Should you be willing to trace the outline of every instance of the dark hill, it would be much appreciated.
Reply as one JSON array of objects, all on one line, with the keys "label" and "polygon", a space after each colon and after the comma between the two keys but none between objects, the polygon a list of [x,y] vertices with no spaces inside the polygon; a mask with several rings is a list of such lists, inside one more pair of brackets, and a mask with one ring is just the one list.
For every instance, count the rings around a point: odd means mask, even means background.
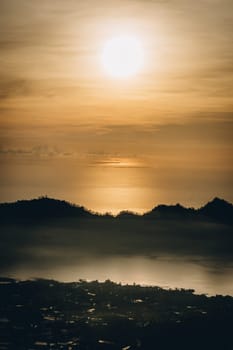
[{"label": "dark hill", "polygon": [[83,207],[71,204],[65,201],[61,200],[52,199],[47,197],[41,197],[37,199],[27,200],[22,200],[12,203],[6,203],[0,204],[0,218],[5,221],[9,219],[13,220],[36,219],[45,219],[75,217],[89,217],[93,215]]},{"label": "dark hill", "polygon": [[233,223],[233,205],[230,203],[222,199],[220,199],[216,197],[214,199],[198,210],[198,213],[204,216],[212,219],[216,221],[228,223]]},{"label": "dark hill", "polygon": [[151,211],[144,214],[144,217],[148,218],[167,219],[167,220],[172,219],[186,219],[190,218],[195,215],[196,215],[196,211],[194,209],[186,208],[180,205],[181,204],[177,204],[175,205],[159,205],[153,208]]},{"label": "dark hill", "polygon": [[204,206],[198,209],[190,208],[185,208],[179,204],[173,205],[159,205],[143,215],[146,218],[154,219],[171,220],[184,220],[188,219],[201,220],[208,220],[229,224],[233,224],[233,205],[230,203],[222,199],[216,197],[211,201]]},{"label": "dark hill", "polygon": [[[62,218],[95,218],[99,217],[104,218],[114,218],[108,214],[102,215],[90,212],[82,206],[75,205],[63,200],[58,200],[45,197],[40,197],[40,198],[29,200],[21,200],[11,203],[4,203],[0,204],[0,218],[1,222],[13,222],[26,221],[30,220],[36,222],[39,220],[46,220]],[[217,198],[215,198],[199,209],[187,208],[184,207],[179,204],[173,205],[159,205],[155,207],[150,211],[142,215],[137,214],[129,211],[123,211],[117,215],[117,219],[126,219],[131,220],[135,219],[168,220],[175,220],[179,221],[186,220],[194,220],[211,221],[229,224],[233,224],[233,205],[225,200]]]}]

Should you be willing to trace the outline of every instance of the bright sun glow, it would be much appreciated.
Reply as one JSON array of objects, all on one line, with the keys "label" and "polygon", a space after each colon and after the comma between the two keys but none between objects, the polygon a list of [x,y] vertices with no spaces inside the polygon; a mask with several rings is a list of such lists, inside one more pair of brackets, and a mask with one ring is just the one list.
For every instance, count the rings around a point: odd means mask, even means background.
[{"label": "bright sun glow", "polygon": [[103,49],[102,56],[102,61],[105,71],[111,76],[115,78],[126,78],[135,75],[141,68],[143,64],[144,54],[143,49],[138,39],[134,37],[130,36],[118,36],[120,37],[115,37],[107,41]]}]

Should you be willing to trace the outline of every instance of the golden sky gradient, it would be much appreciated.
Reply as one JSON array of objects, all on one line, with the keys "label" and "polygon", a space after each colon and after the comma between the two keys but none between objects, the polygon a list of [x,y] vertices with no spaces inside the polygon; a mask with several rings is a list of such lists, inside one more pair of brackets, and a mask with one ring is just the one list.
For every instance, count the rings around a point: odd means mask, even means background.
[{"label": "golden sky gradient", "polygon": [[[95,0],[78,1],[74,0],[0,0],[0,76],[0,202],[45,195],[60,198],[84,205],[93,210],[116,212],[125,208],[142,212],[159,203],[181,203],[190,206],[197,206],[217,195],[233,202],[233,161],[232,157],[233,93],[233,2],[229,0],[150,0],[99,1]],[[132,35],[141,41],[144,52],[144,65],[136,75],[126,79],[115,79],[107,74],[101,62],[101,56],[105,43],[112,38],[121,35]]]}]

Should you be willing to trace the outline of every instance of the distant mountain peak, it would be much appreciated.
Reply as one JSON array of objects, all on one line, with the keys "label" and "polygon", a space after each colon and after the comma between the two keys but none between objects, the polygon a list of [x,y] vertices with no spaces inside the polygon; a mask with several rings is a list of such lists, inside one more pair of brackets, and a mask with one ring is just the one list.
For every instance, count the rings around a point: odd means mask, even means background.
[{"label": "distant mountain peak", "polygon": [[152,212],[156,211],[171,212],[179,212],[179,211],[181,212],[185,210],[187,210],[187,208],[186,208],[180,204],[178,203],[174,205],[170,205],[160,204],[155,207],[151,210]]},{"label": "distant mountain peak", "polygon": [[153,219],[153,218],[167,219],[184,218],[184,219],[191,215],[190,214],[191,210],[184,207],[180,204],[178,203],[174,205],[167,205],[161,204],[155,207],[150,211],[144,214],[143,216],[146,217]]},{"label": "distant mountain peak", "polygon": [[209,202],[198,210],[199,213],[203,215],[211,218],[217,221],[226,222],[233,222],[233,205],[223,199],[221,199],[217,197],[216,197],[211,201]]},{"label": "distant mountain peak", "polygon": [[212,201],[213,202],[218,202],[216,203],[223,202],[227,202],[225,200],[218,197],[214,197]]},{"label": "distant mountain peak", "polygon": [[90,216],[93,214],[84,208],[84,207],[72,204],[64,200],[53,199],[46,196],[42,196],[34,199],[28,200],[21,200],[11,203],[6,203],[0,204],[0,215],[3,219],[8,217],[13,219],[47,219],[51,218],[72,217],[83,217]]},{"label": "distant mountain peak", "polygon": [[212,199],[212,200],[202,207],[202,208],[209,207],[217,207],[215,208],[224,207],[232,207],[232,204],[223,199],[216,197]]},{"label": "distant mountain peak", "polygon": [[[68,201],[51,198],[47,196],[43,196],[29,200],[21,200],[11,203],[0,203],[0,219],[4,222],[22,221],[26,220],[37,222],[41,220],[64,218],[86,218],[109,217],[114,218],[111,215],[94,213],[81,206],[69,203]],[[174,205],[166,205],[162,204],[155,207],[151,210],[141,215],[127,210],[119,213],[116,217],[120,219],[132,219],[141,217],[156,220],[208,220],[229,224],[233,224],[233,205],[223,199],[216,197],[199,209],[187,208],[178,203]]]}]

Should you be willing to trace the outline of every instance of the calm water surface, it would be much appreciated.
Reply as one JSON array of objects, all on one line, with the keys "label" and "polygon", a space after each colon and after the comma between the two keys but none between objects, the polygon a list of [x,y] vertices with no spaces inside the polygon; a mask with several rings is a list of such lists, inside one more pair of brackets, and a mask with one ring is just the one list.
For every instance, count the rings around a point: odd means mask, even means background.
[{"label": "calm water surface", "polygon": [[156,285],[167,288],[183,288],[194,289],[196,293],[203,293],[211,295],[221,294],[224,295],[233,295],[233,264],[226,264],[222,261],[214,262],[197,258],[189,259],[173,257],[158,257],[150,258],[138,256],[132,257],[92,257],[83,257],[77,262],[67,266],[58,267],[50,266],[37,267],[21,266],[16,272],[9,274],[13,277],[24,279],[37,277],[38,278],[50,278],[62,281],[76,281],[79,279],[96,280],[103,281],[108,279],[125,284],[127,283],[131,284],[133,283],[145,285]]}]

